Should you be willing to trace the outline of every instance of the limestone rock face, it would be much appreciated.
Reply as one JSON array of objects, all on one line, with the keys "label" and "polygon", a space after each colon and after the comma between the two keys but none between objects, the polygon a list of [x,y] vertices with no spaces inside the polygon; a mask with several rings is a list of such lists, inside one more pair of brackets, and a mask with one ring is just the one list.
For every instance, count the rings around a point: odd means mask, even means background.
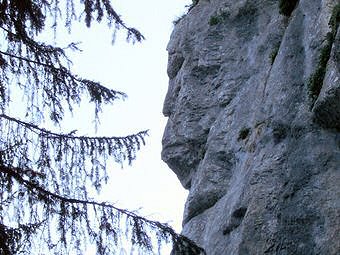
[{"label": "limestone rock face", "polygon": [[[168,45],[169,61],[168,68],[169,86],[163,109],[164,114],[169,119],[164,133],[162,158],[177,175],[183,186],[189,190],[183,221],[183,233],[203,247],[208,255],[299,254],[340,254],[340,123],[339,30],[334,32],[329,24],[339,0],[299,0],[289,17],[280,14],[278,0],[200,0],[175,27]],[[318,66],[327,33],[334,34],[320,93],[313,104],[310,99],[309,81]]]}]

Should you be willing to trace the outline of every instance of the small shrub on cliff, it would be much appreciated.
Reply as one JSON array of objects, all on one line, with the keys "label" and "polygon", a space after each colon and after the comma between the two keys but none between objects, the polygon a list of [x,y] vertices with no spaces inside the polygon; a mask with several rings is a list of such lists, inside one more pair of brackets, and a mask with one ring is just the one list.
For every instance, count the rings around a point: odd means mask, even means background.
[{"label": "small shrub on cliff", "polygon": [[176,25],[187,16],[188,12],[194,7],[198,4],[199,0],[192,0],[192,3],[188,5],[184,6],[187,8],[187,12],[180,16],[176,18],[173,22],[174,25]]},{"label": "small shrub on cliff", "polygon": [[274,48],[270,55],[270,59],[272,65],[273,64],[277,55],[279,50],[279,46],[278,46]]},{"label": "small shrub on cliff", "polygon": [[199,0],[192,0],[192,3],[189,5],[186,6],[190,9],[187,10],[189,11],[198,4]]},{"label": "small shrub on cliff", "polygon": [[211,26],[213,26],[218,24],[221,23],[228,18],[229,14],[230,13],[226,10],[220,9],[222,10],[219,10],[216,14],[211,16],[208,23]]},{"label": "small shrub on cliff", "polygon": [[199,160],[203,160],[205,156],[206,152],[206,146],[204,145],[202,145],[198,152],[198,158]]},{"label": "small shrub on cliff", "polygon": [[187,16],[187,13],[184,13],[184,14],[176,18],[173,22],[174,25],[176,25]]},{"label": "small shrub on cliff", "polygon": [[280,0],[279,3],[279,10],[280,14],[287,16],[290,16],[294,9],[295,9],[296,5],[298,2],[298,0]]},{"label": "small shrub on cliff", "polygon": [[209,25],[212,26],[216,25],[222,22],[223,20],[223,18],[222,17],[217,15],[214,15],[210,17],[209,21]]}]

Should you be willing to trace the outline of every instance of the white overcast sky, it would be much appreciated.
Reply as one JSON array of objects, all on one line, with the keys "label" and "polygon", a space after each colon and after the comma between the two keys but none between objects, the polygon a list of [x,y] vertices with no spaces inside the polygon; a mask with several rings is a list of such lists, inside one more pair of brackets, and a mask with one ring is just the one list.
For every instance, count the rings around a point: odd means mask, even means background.
[{"label": "white overcast sky", "polygon": [[[131,167],[125,166],[123,170],[117,165],[110,166],[111,177],[110,182],[102,191],[101,199],[110,201],[121,207],[133,210],[141,208],[140,214],[172,225],[177,231],[181,231],[181,223],[184,204],[187,193],[182,187],[175,175],[161,160],[161,140],[166,121],[162,114],[162,107],[168,84],[168,78],[166,74],[167,58],[166,46],[169,40],[173,26],[172,22],[185,12],[185,5],[189,4],[191,0],[118,0],[112,2],[116,10],[127,24],[140,30],[147,39],[141,43],[132,44],[125,41],[126,34],[121,29],[117,34],[115,44],[111,46],[111,34],[105,25],[95,26],[88,30],[83,26],[75,26],[72,31],[71,37],[65,36],[65,41],[72,40],[80,41],[83,52],[73,55],[74,71],[85,78],[92,79],[103,83],[114,89],[122,91],[128,94],[128,100],[116,102],[113,106],[104,109],[99,130],[99,134],[111,136],[118,136],[131,134],[146,129],[150,129],[150,135],[147,139],[147,144],[140,152],[137,159]],[[78,129],[79,134],[85,134],[92,129],[92,115],[82,111],[75,114],[69,130]]]}]

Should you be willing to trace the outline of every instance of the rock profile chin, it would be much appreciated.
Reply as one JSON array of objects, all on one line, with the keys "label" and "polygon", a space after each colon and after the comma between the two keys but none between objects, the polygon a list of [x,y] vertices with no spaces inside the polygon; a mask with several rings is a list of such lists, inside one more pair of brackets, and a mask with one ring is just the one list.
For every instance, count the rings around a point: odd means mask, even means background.
[{"label": "rock profile chin", "polygon": [[176,174],[184,187],[189,190],[183,221],[183,234],[205,249],[207,255],[247,255],[260,254],[305,255],[340,255],[340,39],[339,16],[340,2],[336,0],[298,0],[288,8],[289,12],[282,10],[285,1],[269,0],[199,0],[175,26],[167,48],[169,55],[168,67],[169,85],[163,108],[163,114],[169,118],[164,132],[162,158]]}]

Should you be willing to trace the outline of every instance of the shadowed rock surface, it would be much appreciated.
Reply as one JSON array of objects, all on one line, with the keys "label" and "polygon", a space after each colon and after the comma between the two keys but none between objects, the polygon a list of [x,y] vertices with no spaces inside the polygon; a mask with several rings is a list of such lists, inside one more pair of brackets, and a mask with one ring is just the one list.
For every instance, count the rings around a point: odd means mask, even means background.
[{"label": "shadowed rock surface", "polygon": [[[184,187],[189,190],[183,221],[183,233],[205,249],[208,255],[297,254],[340,254],[340,65],[338,16],[335,17],[336,26],[328,24],[334,20],[334,10],[340,5],[339,0],[299,0],[289,17],[280,14],[278,0],[200,0],[175,27],[168,46],[169,59],[168,70],[170,81],[163,111],[168,120],[163,139],[162,158],[176,174]],[[329,32],[333,34],[324,74],[320,87],[320,92],[312,101],[309,83],[320,63],[319,59]]]}]

